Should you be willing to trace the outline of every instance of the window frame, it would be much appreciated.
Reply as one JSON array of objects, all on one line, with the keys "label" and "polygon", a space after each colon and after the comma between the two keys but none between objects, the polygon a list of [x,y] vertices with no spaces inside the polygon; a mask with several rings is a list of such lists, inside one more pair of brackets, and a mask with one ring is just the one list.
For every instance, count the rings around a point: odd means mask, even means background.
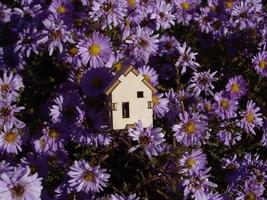
[{"label": "window frame", "polygon": [[144,98],[144,91],[137,91],[137,98]]},{"label": "window frame", "polygon": [[129,102],[122,102],[122,118],[130,118],[130,107]]}]

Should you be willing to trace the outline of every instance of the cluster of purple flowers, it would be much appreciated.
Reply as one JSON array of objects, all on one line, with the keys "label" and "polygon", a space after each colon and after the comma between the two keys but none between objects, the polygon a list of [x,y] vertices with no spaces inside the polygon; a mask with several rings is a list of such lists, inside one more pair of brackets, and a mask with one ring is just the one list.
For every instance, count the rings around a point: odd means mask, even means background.
[{"label": "cluster of purple flowers", "polygon": [[[258,80],[256,87],[266,86],[267,68],[267,52],[266,3],[260,0],[102,0],[17,0],[10,3],[0,3],[0,154],[0,200],[45,200],[82,199],[105,200],[174,199],[219,200],[227,199],[248,200],[264,199],[267,176],[267,164],[258,152],[266,151],[267,143],[267,130],[266,99],[259,102],[253,80]],[[104,89],[122,68],[132,65],[159,91],[152,96],[154,125],[144,128],[141,120],[135,123],[135,127],[119,131],[110,130],[108,126],[108,115],[103,94]],[[223,57],[222,66],[213,66],[205,61],[205,52],[200,50],[192,38],[180,37],[179,29],[184,29],[187,34],[197,33],[197,37],[208,38],[207,42],[200,41],[205,48],[214,44],[223,46],[230,40],[235,40],[236,35],[251,34],[257,43],[252,49],[244,48],[237,59],[247,61],[234,63],[242,65],[249,63],[249,67],[240,73],[233,70],[233,75],[223,70],[229,55]],[[53,91],[42,99],[40,109],[36,111],[26,102],[41,90],[29,95],[23,92],[24,85],[28,89],[27,78],[34,77],[31,66],[48,68],[48,66],[38,66],[43,57],[62,72],[62,77],[50,76],[46,82],[53,81]],[[25,119],[29,114],[36,113],[36,119]],[[226,180],[218,180],[216,170],[225,174],[218,176]],[[253,143],[251,149],[246,146],[246,140]],[[215,163],[219,157],[222,164]],[[64,80],[55,83],[55,78]]]}]

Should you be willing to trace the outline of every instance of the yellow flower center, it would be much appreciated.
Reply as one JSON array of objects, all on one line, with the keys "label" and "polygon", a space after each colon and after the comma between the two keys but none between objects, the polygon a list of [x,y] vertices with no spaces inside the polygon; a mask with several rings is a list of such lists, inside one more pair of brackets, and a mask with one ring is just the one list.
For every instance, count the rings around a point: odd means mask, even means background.
[{"label": "yellow flower center", "polygon": [[6,133],[4,137],[5,141],[8,143],[14,143],[17,137],[17,134],[16,133],[9,131],[11,132]]},{"label": "yellow flower center", "polygon": [[186,123],[184,127],[185,132],[188,134],[194,134],[194,133],[196,130],[196,124],[192,121],[190,121]]},{"label": "yellow flower center", "polygon": [[17,197],[23,197],[24,191],[25,193],[25,188],[24,187],[20,185],[15,185],[17,186],[14,186],[11,190],[12,199],[17,199]]},{"label": "yellow flower center", "polygon": [[9,92],[10,88],[11,87],[7,84],[2,84],[0,87],[2,92],[6,93]]},{"label": "yellow flower center", "polygon": [[235,83],[231,85],[231,91],[234,93],[238,93],[240,90],[240,85],[236,83]]},{"label": "yellow flower center", "polygon": [[62,35],[60,30],[57,30],[51,33],[52,34],[52,38],[56,40],[56,39],[60,39]]},{"label": "yellow flower center", "polygon": [[92,171],[88,171],[84,173],[83,178],[86,182],[91,182],[95,179],[95,175]]},{"label": "yellow flower center", "polygon": [[146,146],[150,143],[151,140],[150,137],[146,136],[141,136],[139,139],[141,145]]},{"label": "yellow flower center", "polygon": [[212,109],[212,107],[210,103],[206,103],[205,106],[206,111],[210,112]]},{"label": "yellow flower center", "polygon": [[190,4],[188,2],[185,2],[181,3],[181,7],[185,10],[188,10],[190,8]]},{"label": "yellow flower center", "polygon": [[69,50],[69,52],[73,58],[75,55],[77,55],[78,51],[78,48],[74,47],[71,47]]},{"label": "yellow flower center", "polygon": [[49,137],[53,139],[57,139],[59,136],[59,132],[54,129],[49,130],[49,134],[48,132]]},{"label": "yellow flower center", "polygon": [[185,163],[187,168],[191,169],[195,164],[196,166],[196,161],[192,158],[188,158]]},{"label": "yellow flower center", "polygon": [[142,38],[139,43],[141,47],[146,48],[150,47],[149,46],[149,42],[143,38]]},{"label": "yellow flower center", "polygon": [[98,44],[92,44],[88,49],[88,50],[90,54],[90,55],[94,56],[98,56],[101,52],[101,46]]},{"label": "yellow flower center", "polygon": [[152,99],[153,105],[158,105],[160,102],[159,98],[157,96],[153,96]]},{"label": "yellow flower center", "polygon": [[227,1],[225,2],[225,6],[227,9],[231,9],[233,6],[233,1],[229,0],[231,1]]},{"label": "yellow flower center", "polygon": [[149,82],[151,81],[151,79],[149,75],[145,74],[143,75],[145,80]]},{"label": "yellow flower center", "polygon": [[228,109],[229,107],[229,101],[226,99],[222,99],[220,103],[220,106],[224,108],[224,109]]},{"label": "yellow flower center", "polygon": [[265,60],[261,60],[259,63],[259,67],[262,69],[266,69],[265,68],[267,64],[267,62]]},{"label": "yellow flower center", "polygon": [[66,8],[63,6],[61,5],[56,9],[57,13],[62,14],[64,14],[66,12]]},{"label": "yellow flower center", "polygon": [[118,63],[114,64],[113,68],[114,68],[116,72],[117,72],[122,69],[122,63],[120,62],[116,62]]},{"label": "yellow flower center", "polygon": [[1,118],[2,116],[5,120],[6,119],[10,116],[11,112],[11,111],[8,107],[4,107],[0,110]]},{"label": "yellow flower center", "polygon": [[135,8],[136,1],[134,0],[128,0],[128,2],[129,6],[133,8],[134,6]]},{"label": "yellow flower center", "polygon": [[256,195],[252,192],[250,192],[246,195],[245,200],[257,200],[257,199]]},{"label": "yellow flower center", "polygon": [[254,115],[251,113],[247,113],[245,116],[246,121],[250,123],[253,123],[255,119]]}]

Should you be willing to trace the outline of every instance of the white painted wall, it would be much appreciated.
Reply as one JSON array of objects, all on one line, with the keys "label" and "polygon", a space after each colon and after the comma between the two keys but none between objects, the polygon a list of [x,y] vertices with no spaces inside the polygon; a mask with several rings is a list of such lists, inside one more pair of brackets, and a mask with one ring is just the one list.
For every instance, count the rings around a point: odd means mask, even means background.
[{"label": "white painted wall", "polygon": [[[113,91],[111,95],[112,103],[117,103],[117,110],[112,112],[112,124],[114,130],[120,129],[124,129],[127,124],[133,124],[141,120],[144,127],[150,126],[153,122],[153,109],[148,109],[148,101],[152,101],[152,92],[149,87],[145,85],[142,81],[144,78],[140,73],[137,77],[133,72],[129,72],[129,73],[126,77],[122,75],[118,78],[121,82]],[[129,102],[130,118],[122,118],[122,102]],[[137,91],[143,91],[145,97],[141,98],[137,98]]]}]

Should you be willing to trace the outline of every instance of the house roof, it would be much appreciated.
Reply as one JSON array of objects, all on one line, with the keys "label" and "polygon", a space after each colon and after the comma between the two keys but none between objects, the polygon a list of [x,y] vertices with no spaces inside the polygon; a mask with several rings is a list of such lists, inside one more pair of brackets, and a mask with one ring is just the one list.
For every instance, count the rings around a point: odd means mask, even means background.
[{"label": "house roof", "polygon": [[[104,90],[104,92],[108,97],[112,92],[121,82],[119,79],[119,77],[123,75],[126,76],[131,72],[132,72],[137,76],[141,73],[135,68],[131,65],[124,67],[119,71],[117,73],[109,84]],[[157,91],[157,89],[148,81],[144,79],[142,81],[146,84],[148,88],[150,88],[155,94]]]}]

